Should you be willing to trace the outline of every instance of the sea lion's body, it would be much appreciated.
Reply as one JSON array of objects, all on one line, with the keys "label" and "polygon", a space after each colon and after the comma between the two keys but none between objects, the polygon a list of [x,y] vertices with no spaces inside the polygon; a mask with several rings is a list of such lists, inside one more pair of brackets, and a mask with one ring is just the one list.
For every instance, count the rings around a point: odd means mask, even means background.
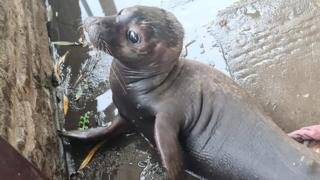
[{"label": "sea lion's body", "polygon": [[[154,119],[156,106],[164,100],[172,100],[179,106],[173,106],[175,112],[184,114],[183,126],[180,131],[180,141],[185,154],[185,161],[187,168],[207,178],[212,177],[223,179],[264,179],[269,180],[288,179],[292,180],[311,179],[318,179],[320,175],[319,160],[305,148],[301,147],[286,136],[240,87],[227,77],[213,68],[196,62],[181,59],[178,66],[167,80],[150,92],[139,94],[139,86],[123,92],[120,81],[116,78],[125,76],[120,73],[116,75],[111,74],[111,87],[114,93],[114,103],[119,108],[119,112],[152,142],[154,141]],[[118,69],[115,63],[113,69]],[[140,80],[139,84],[144,84]]]},{"label": "sea lion's body", "polygon": [[[213,68],[197,62],[179,58],[183,41],[175,31],[181,32],[173,16],[162,9],[138,6],[126,10],[115,17],[106,17],[106,19],[92,19],[85,23],[94,45],[100,49],[107,50],[116,58],[112,65],[110,76],[110,82],[113,95],[113,101],[120,113],[119,119],[110,127],[90,132],[64,133],[68,136],[89,139],[107,138],[124,131],[124,127],[132,125],[156,146],[170,178],[176,180],[183,178],[183,170],[186,168],[208,179],[291,179],[320,179],[320,159],[308,150],[287,137],[258,106],[250,96],[233,81]],[[153,30],[139,29],[146,21],[152,24]],[[131,43],[126,42],[122,35],[124,31]],[[101,41],[108,43],[106,49],[101,48]],[[167,32],[163,26],[176,28]],[[138,33],[130,31],[135,28]],[[157,27],[163,31],[156,31]],[[103,39],[94,39],[98,37]]]}]

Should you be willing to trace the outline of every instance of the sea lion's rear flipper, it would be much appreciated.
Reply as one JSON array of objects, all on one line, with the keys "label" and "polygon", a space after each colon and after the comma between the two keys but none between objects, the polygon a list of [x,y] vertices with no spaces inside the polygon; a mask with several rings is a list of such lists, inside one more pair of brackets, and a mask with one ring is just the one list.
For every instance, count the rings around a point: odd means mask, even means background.
[{"label": "sea lion's rear flipper", "polygon": [[59,129],[58,134],[59,136],[82,141],[95,141],[113,138],[117,136],[125,133],[130,131],[129,125],[127,121],[121,117],[119,115],[117,119],[113,121],[111,125],[107,127],[101,127],[91,128],[84,130],[61,131]]}]

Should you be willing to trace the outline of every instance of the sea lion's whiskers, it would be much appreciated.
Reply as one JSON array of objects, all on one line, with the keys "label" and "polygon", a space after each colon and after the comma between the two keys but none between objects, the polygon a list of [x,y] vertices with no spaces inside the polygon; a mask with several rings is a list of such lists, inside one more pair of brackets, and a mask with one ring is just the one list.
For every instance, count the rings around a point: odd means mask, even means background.
[{"label": "sea lion's whiskers", "polygon": [[[112,65],[110,69],[111,71],[115,76],[119,83],[125,94],[127,94],[127,92],[124,83],[125,85],[125,81],[124,81],[122,76],[121,76],[121,72],[120,74],[121,78],[120,76],[120,79],[114,67]],[[98,47],[99,49],[105,51],[106,49],[107,53],[108,53],[112,56],[113,56],[108,44],[104,39],[100,38],[98,40],[99,44],[98,42]],[[103,44],[105,48],[101,48],[101,47]]]},{"label": "sea lion's whiskers", "polygon": [[100,37],[100,34],[97,39],[98,45],[99,46],[99,50],[101,50],[105,52],[106,52],[112,56],[112,54],[109,48],[108,44],[105,40]]},{"label": "sea lion's whiskers", "polygon": [[99,41],[98,46],[100,51],[104,51],[104,45],[102,41]]},{"label": "sea lion's whiskers", "polygon": [[[114,74],[115,73],[119,73],[120,77],[121,78],[117,77],[117,79],[121,80],[121,84],[125,84],[127,83],[123,80],[124,78],[123,79],[122,75],[118,69],[112,69],[114,70]],[[113,67],[113,66],[112,65],[112,67]],[[116,71],[117,71],[118,72],[116,72]]]},{"label": "sea lion's whiskers", "polygon": [[100,51],[103,51],[102,42],[99,41],[97,45],[97,49]]},{"label": "sea lion's whiskers", "polygon": [[111,68],[110,67],[112,73],[114,74],[120,85],[125,94],[127,94],[127,92],[123,84],[123,80],[122,77],[120,81],[120,79],[115,71],[114,67],[112,65]]},{"label": "sea lion's whiskers", "polygon": [[109,45],[105,40],[101,39],[102,43],[106,46],[104,46],[106,51],[108,52],[106,53],[109,53],[112,57],[113,55],[110,49]]}]

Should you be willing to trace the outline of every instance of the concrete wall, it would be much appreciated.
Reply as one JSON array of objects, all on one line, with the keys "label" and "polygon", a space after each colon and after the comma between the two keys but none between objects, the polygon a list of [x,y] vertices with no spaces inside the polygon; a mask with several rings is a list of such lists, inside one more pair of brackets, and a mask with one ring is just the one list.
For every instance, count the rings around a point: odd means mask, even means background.
[{"label": "concrete wall", "polygon": [[247,1],[242,1],[220,12],[215,25],[214,35],[220,43],[222,49],[231,75],[241,86],[247,89],[249,93],[258,99],[277,124],[286,131],[291,131],[307,125],[318,124],[320,123],[320,40],[320,0],[249,0]]},{"label": "concrete wall", "polygon": [[52,66],[51,60],[48,48],[48,39],[46,25],[45,7],[42,0],[2,0],[0,3],[0,102],[0,135],[4,138],[25,157],[43,172],[48,177],[54,179],[61,179],[60,156],[59,158],[56,131],[54,121],[50,79]]}]

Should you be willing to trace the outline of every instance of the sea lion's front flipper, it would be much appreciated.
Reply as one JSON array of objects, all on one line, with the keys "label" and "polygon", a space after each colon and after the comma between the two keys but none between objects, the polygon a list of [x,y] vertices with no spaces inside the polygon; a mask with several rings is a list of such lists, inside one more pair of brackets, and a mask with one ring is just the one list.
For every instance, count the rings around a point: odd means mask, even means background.
[{"label": "sea lion's front flipper", "polygon": [[130,127],[128,122],[123,118],[119,116],[118,117],[117,119],[113,121],[111,125],[107,127],[102,127],[92,128],[85,130],[62,131],[58,131],[58,134],[63,137],[66,137],[71,139],[75,139],[83,141],[93,141],[102,140],[108,138],[112,138],[130,131]]},{"label": "sea lion's front flipper", "polygon": [[181,149],[180,144],[178,140],[179,127],[178,121],[175,117],[165,113],[159,113],[156,115],[155,130],[155,138],[156,144],[162,160],[163,164],[167,171],[170,180],[179,180],[184,179],[184,169]]}]

